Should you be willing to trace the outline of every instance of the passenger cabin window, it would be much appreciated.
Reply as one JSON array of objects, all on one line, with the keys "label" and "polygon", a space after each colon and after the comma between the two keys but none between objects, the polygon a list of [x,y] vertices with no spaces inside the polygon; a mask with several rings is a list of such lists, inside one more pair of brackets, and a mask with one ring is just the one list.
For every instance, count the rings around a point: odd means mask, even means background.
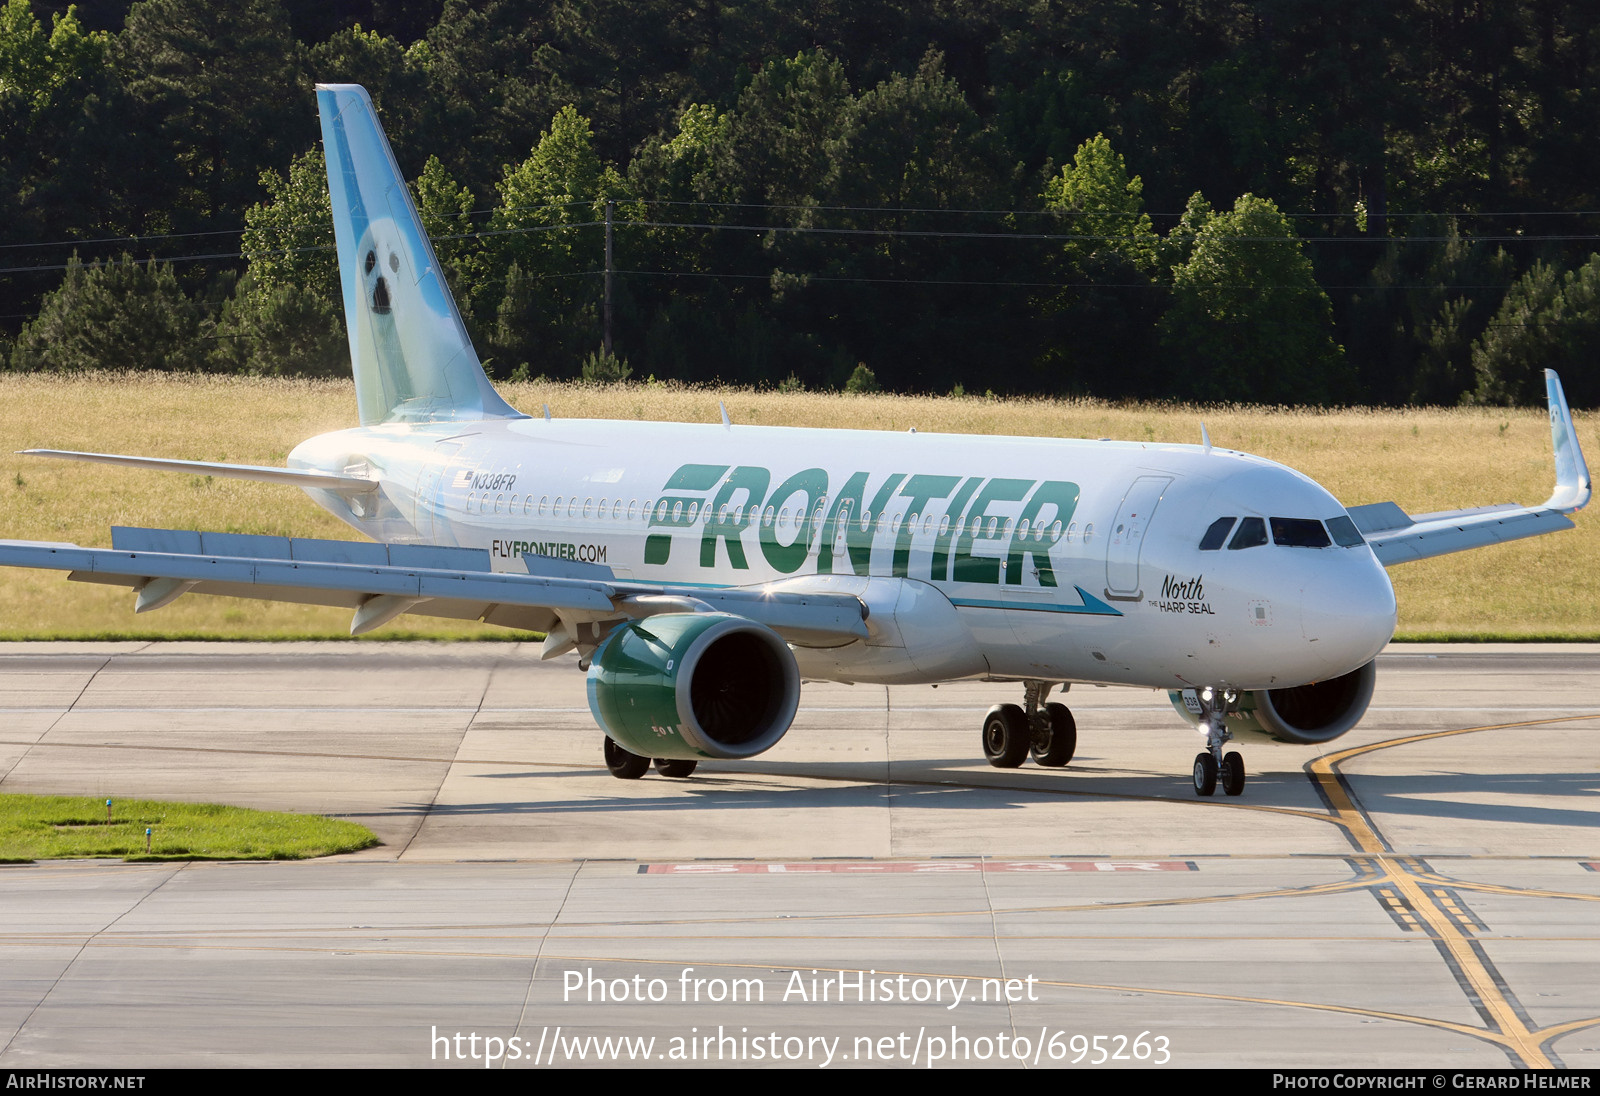
[{"label": "passenger cabin window", "polygon": [[1312,548],[1325,548],[1330,546],[1331,542],[1327,532],[1320,521],[1312,519],[1298,519],[1278,517],[1271,517],[1271,524],[1274,543],[1281,546]]},{"label": "passenger cabin window", "polygon": [[1342,547],[1351,547],[1363,544],[1364,539],[1351,518],[1344,515],[1327,520],[1327,527],[1335,543]]},{"label": "passenger cabin window", "polygon": [[1238,528],[1229,544],[1229,550],[1239,550],[1266,544],[1268,541],[1265,521],[1258,517],[1247,517],[1240,521]]},{"label": "passenger cabin window", "polygon": [[1209,526],[1200,543],[1199,548],[1203,551],[1214,551],[1222,548],[1228,534],[1237,519],[1231,516],[1217,519]]}]

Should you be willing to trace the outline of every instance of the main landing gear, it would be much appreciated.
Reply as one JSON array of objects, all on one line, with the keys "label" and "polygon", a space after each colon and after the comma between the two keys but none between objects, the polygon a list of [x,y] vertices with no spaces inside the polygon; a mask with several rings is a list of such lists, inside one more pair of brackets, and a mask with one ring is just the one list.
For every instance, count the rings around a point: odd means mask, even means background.
[{"label": "main landing gear", "polygon": [[653,765],[657,772],[666,777],[681,778],[690,776],[696,770],[698,762],[692,759],[653,759],[632,753],[606,735],[603,749],[606,766],[612,775],[620,779],[633,780],[643,777]]},{"label": "main landing gear", "polygon": [[985,717],[982,732],[982,744],[985,756],[991,765],[1000,768],[1016,768],[1031,753],[1036,763],[1046,767],[1063,767],[1072,759],[1076,744],[1075,721],[1068,707],[1059,703],[1044,703],[1055,682],[1025,681],[1025,707],[1014,704],[1000,704],[991,708]]},{"label": "main landing gear", "polygon": [[1193,771],[1193,783],[1196,794],[1205,797],[1212,796],[1220,780],[1226,796],[1241,795],[1247,780],[1243,758],[1236,750],[1223,754],[1223,745],[1233,737],[1224,724],[1228,708],[1237,702],[1237,693],[1231,690],[1220,690],[1207,687],[1197,691],[1201,709],[1200,720],[1207,739],[1207,749],[1195,756]]}]

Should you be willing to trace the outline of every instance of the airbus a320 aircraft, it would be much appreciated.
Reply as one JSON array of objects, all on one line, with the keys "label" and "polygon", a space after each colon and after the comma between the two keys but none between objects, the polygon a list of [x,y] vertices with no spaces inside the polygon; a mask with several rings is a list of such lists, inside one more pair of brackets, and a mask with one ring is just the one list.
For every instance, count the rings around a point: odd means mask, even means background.
[{"label": "airbus a320 aircraft", "polygon": [[722,424],[639,424],[526,417],[505,404],[486,379],[366,92],[355,85],[317,88],[360,425],[303,442],[283,469],[40,449],[35,454],[296,485],[375,544],[116,527],[111,549],[19,542],[0,543],[0,564],[69,570],[74,580],[132,586],[142,612],[192,592],[349,606],[355,635],[411,612],[546,632],[544,658],[576,651],[613,774],[688,776],[701,759],[745,759],[773,747],[792,724],[803,678],[895,684],[975,679],[1021,684],[1024,704],[997,704],[982,721],[981,749],[995,767],[1068,764],[1077,735],[1069,709],[1046,698],[1076,682],[1163,688],[1207,739],[1193,766],[1196,793],[1242,792],[1246,767],[1224,744],[1247,730],[1296,743],[1323,744],[1354,727],[1372,697],[1375,657],[1395,629],[1395,600],[1385,566],[1566,528],[1590,496],[1590,478],[1557,377],[1547,373],[1557,486],[1547,503],[1408,516],[1393,502],[1347,508],[1311,479],[1271,461],[1210,446],[756,427]]}]

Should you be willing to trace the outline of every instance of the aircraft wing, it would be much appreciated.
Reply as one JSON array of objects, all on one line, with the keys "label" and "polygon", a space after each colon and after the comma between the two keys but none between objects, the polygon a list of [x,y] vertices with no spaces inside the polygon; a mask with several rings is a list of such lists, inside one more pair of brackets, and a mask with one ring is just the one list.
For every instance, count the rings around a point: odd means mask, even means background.
[{"label": "aircraft wing", "polygon": [[[787,641],[814,646],[840,645],[867,636],[863,603],[849,595],[765,591],[759,588],[706,589],[618,580],[604,567],[524,556],[531,574],[493,571],[487,550],[155,529],[114,527],[112,549],[23,541],[0,541],[0,565],[69,571],[72,580],[128,586],[139,592],[135,611],[150,611],[189,592],[346,607],[354,611],[350,633],[363,634],[406,612],[489,623],[568,636],[569,626],[670,612],[714,610],[733,613],[768,626]],[[571,649],[572,643],[558,643],[552,653]]]},{"label": "aircraft wing", "polygon": [[1526,507],[1514,503],[1410,516],[1392,501],[1348,508],[1348,512],[1383,565],[1388,566],[1575,527],[1568,515],[1586,505],[1591,496],[1591,480],[1557,373],[1545,370],[1556,471],[1556,484],[1553,494],[1542,506]]}]

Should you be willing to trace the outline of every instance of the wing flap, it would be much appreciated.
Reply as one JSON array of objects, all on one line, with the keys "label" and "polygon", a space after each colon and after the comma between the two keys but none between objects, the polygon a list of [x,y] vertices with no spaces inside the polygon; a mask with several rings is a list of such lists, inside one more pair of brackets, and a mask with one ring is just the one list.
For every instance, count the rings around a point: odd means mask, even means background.
[{"label": "wing flap", "polygon": [[867,636],[861,603],[853,597],[737,589],[720,590],[618,582],[610,577],[492,571],[489,552],[479,549],[382,544],[189,531],[116,527],[111,549],[41,542],[0,541],[0,565],[68,571],[72,580],[126,586],[138,591],[159,581],[161,591],[182,588],[177,595],[150,598],[149,608],[159,607],[187,592],[342,607],[358,611],[352,628],[359,632],[393,617],[384,611],[404,601],[406,612],[548,631],[560,615],[589,620],[621,619],[654,611],[630,605],[630,599],[660,595],[698,599],[713,608],[742,615],[773,628],[789,642],[827,646]]}]

